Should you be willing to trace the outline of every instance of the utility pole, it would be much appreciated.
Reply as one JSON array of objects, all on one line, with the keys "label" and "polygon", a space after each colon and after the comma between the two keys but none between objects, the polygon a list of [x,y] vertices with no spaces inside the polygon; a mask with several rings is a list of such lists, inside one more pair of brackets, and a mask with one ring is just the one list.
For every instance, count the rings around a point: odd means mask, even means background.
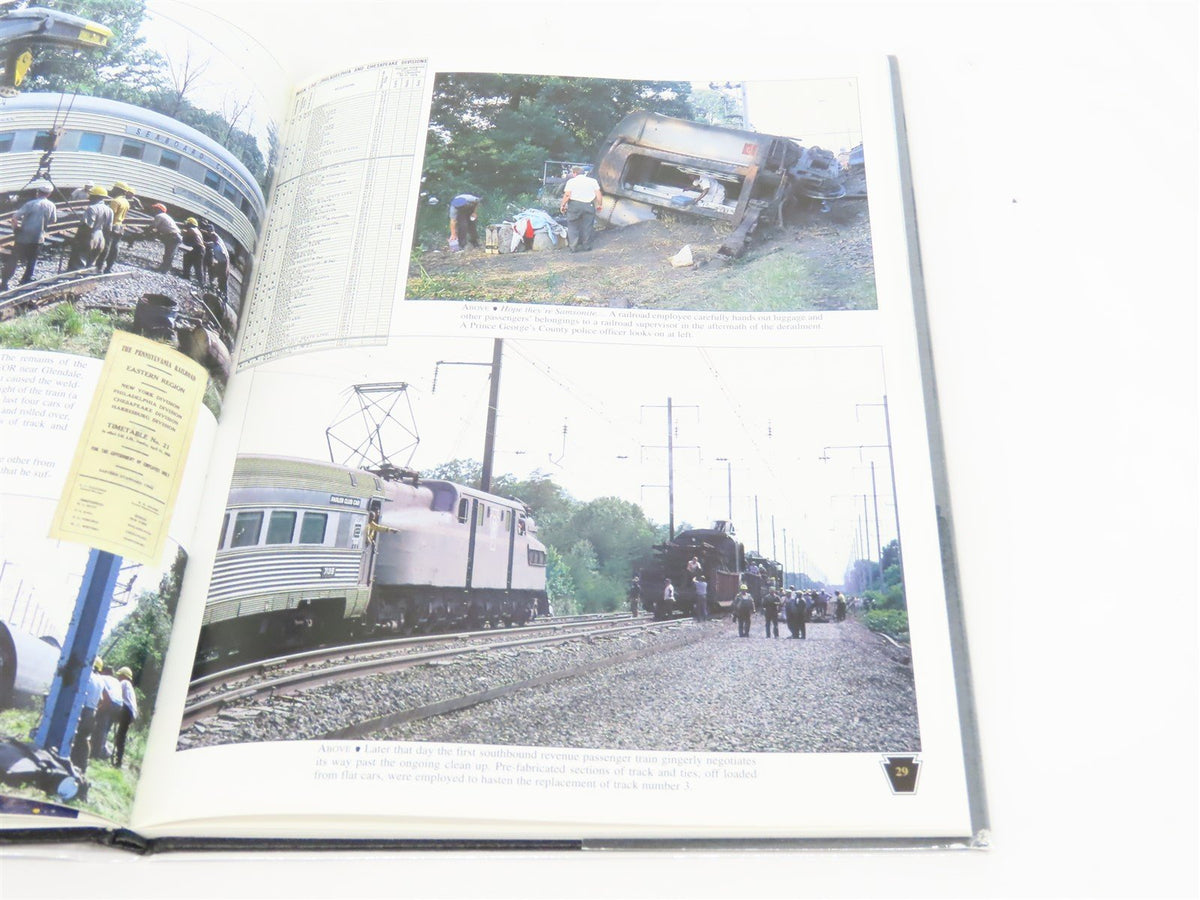
[{"label": "utility pole", "polygon": [[[666,406],[667,414],[667,443],[665,447],[668,455],[668,489],[669,539],[673,540],[675,533],[674,500],[674,452],[676,448],[674,441],[674,415],[676,407],[673,403],[673,398],[668,397]],[[693,449],[699,451],[698,445],[681,445],[680,449]],[[648,448],[663,449],[662,445],[643,445],[643,450]],[[642,408],[663,408],[643,406]],[[689,408],[698,408],[693,404]]]},{"label": "utility pole", "polygon": [[771,519],[772,541],[772,560],[777,559],[776,536],[775,517],[772,513]]},{"label": "utility pole", "polygon": [[754,495],[755,515],[755,551],[761,554],[761,541],[759,531],[760,522],[759,519],[759,515],[758,494]]},{"label": "utility pole", "polygon": [[880,534],[879,516],[875,472],[875,464],[873,460],[871,463],[871,472],[872,494],[874,509],[874,516],[876,536],[876,542],[879,553],[880,574],[882,579],[882,546]]},{"label": "utility pole", "polygon": [[490,492],[492,478],[495,447],[495,438],[502,357],[503,339],[495,338],[490,376],[490,387],[481,479],[481,490],[486,493]]},{"label": "utility pole", "polygon": [[787,578],[788,564],[788,545],[787,530],[785,526],[782,530],[783,534],[783,546],[784,552],[783,557],[783,576],[785,583]]},{"label": "utility pole", "polygon": [[669,513],[669,539],[673,540],[675,532],[674,515],[674,479],[673,456],[674,449],[673,442],[673,414],[672,397],[667,397],[667,438],[668,460],[668,491]]}]

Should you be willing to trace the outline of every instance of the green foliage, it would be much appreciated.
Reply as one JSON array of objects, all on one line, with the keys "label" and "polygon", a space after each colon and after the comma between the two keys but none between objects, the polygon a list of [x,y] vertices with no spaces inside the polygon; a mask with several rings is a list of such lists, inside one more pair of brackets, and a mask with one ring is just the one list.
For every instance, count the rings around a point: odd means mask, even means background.
[{"label": "green foliage", "polygon": [[104,356],[114,327],[128,327],[129,318],[113,317],[95,310],[79,311],[70,302],[63,302],[44,310],[34,311],[0,324],[0,348],[57,351],[100,358]]},{"label": "green foliage", "polygon": [[547,595],[554,611],[557,615],[577,615],[581,610],[576,594],[576,589],[569,570],[561,554],[552,546],[547,548]]},{"label": "green foliage", "polygon": [[194,106],[186,97],[198,76],[203,75],[205,63],[189,54],[171,61],[150,47],[139,32],[146,18],[146,0],[47,0],[39,5],[88,18],[112,29],[114,34],[107,47],[101,50],[76,50],[58,47],[39,47],[35,63],[23,90],[93,96],[132,104],[174,118],[220,143],[243,162],[262,187],[267,185],[268,167],[254,136],[237,128],[221,114]]},{"label": "green foliage", "polygon": [[154,704],[161,676],[163,660],[175,613],[183,571],[186,565],[186,554],[179,549],[171,567],[163,576],[156,590],[145,592],[138,598],[136,608],[115,627],[102,644],[100,654],[106,665],[115,670],[127,665],[134,672],[134,683],[139,695],[139,722],[143,727]]},{"label": "green foliage", "polygon": [[863,623],[872,631],[881,632],[898,639],[907,638],[908,630],[908,623],[907,614],[904,610],[894,609],[874,609],[865,613],[862,618]]},{"label": "green foliage", "polygon": [[690,119],[687,82],[647,81],[474,73],[449,73],[435,78],[422,186],[424,198],[437,198],[438,205],[424,204],[418,216],[418,238],[431,247],[444,243],[448,230],[448,203],[457,193],[469,192],[483,197],[479,222],[499,221],[509,206],[531,206],[540,186],[545,161],[590,162],[606,134],[629,112],[647,110]]}]

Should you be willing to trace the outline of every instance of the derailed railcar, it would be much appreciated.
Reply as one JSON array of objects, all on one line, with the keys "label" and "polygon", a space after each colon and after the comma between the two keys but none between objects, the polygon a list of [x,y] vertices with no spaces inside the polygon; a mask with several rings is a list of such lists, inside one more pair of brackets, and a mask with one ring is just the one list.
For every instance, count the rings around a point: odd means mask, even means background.
[{"label": "derailed railcar", "polygon": [[[744,546],[737,540],[733,524],[726,520],[717,520],[710,529],[694,529],[681,532],[671,541],[654,546],[656,559],[640,571],[644,603],[660,617],[676,613],[694,613],[696,599],[695,576],[688,566],[695,558],[707,584],[706,600],[710,613],[728,610],[742,583],[745,561]],[[672,581],[675,597],[674,604],[668,609],[662,600],[667,577]]]},{"label": "derailed railcar", "polygon": [[[670,209],[730,223],[735,229],[720,249],[724,255],[739,256],[763,215],[779,215],[782,205],[791,197],[833,200],[846,194],[840,180],[840,166],[832,153],[816,147],[805,147],[786,137],[710,125],[639,111],[624,118],[606,138],[595,174],[607,198],[600,218],[614,225],[630,224],[653,216],[653,208]],[[697,177],[719,182],[723,193],[720,203],[698,201],[692,188]]]},{"label": "derailed railcar", "polygon": [[241,650],[262,654],[382,630],[404,633],[458,626],[521,624],[548,610],[545,587],[546,548],[537,540],[535,523],[523,503],[444,481],[422,482],[417,474],[393,469],[367,470],[316,461],[247,454],[237,459],[204,613],[198,661]]}]

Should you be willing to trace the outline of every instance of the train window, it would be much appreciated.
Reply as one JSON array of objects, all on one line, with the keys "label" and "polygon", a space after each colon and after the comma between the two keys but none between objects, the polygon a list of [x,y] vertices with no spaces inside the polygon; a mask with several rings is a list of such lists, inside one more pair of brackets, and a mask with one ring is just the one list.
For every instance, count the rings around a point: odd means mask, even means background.
[{"label": "train window", "polygon": [[328,518],[328,514],[322,513],[306,512],[303,517],[299,541],[302,544],[320,544],[324,543]]},{"label": "train window", "polygon": [[257,545],[265,513],[260,512],[241,512],[236,515],[230,546],[234,548]]},{"label": "train window", "polygon": [[227,199],[236,204],[238,200],[238,194],[232,185],[227,184],[222,191],[223,196]]},{"label": "train window", "polygon": [[219,190],[221,185],[221,180],[217,173],[206,169],[205,174],[204,182],[206,186],[214,190]]},{"label": "train window", "polygon": [[288,544],[292,542],[297,514],[293,511],[282,511],[276,510],[271,513],[267,531],[266,544]]},{"label": "train window", "polygon": [[145,142],[127,139],[123,141],[120,151],[120,156],[127,158],[140,160],[143,159],[146,147]]},{"label": "train window", "polygon": [[52,148],[54,142],[50,131],[42,131],[36,132],[32,149],[44,151]]},{"label": "train window", "polygon": [[459,503],[457,518],[460,523],[466,523],[469,512],[469,502],[467,498],[462,498]]},{"label": "train window", "polygon": [[218,542],[218,549],[225,547],[225,541],[228,531],[228,527],[230,519],[229,512],[224,515]]},{"label": "train window", "polygon": [[177,171],[179,170],[182,156],[180,154],[170,150],[161,149],[158,165],[162,167]]},{"label": "train window", "polygon": [[5,132],[0,134],[0,152],[6,153],[11,151],[15,137],[15,132]]},{"label": "train window", "polygon": [[546,553],[540,550],[529,548],[528,551],[528,564],[532,566],[546,566]]},{"label": "train window", "polygon": [[99,133],[83,132],[80,136],[78,148],[79,152],[93,152],[98,153],[102,152],[103,147],[104,135]]}]

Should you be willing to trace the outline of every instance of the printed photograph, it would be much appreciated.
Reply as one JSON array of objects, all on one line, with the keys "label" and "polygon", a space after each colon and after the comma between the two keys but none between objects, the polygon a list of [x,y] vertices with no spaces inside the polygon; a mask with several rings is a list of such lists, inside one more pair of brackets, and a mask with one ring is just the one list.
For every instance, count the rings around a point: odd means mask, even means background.
[{"label": "printed photograph", "polygon": [[156,565],[142,565],[72,543],[46,539],[55,505],[48,500],[4,495],[5,514],[0,520],[0,807],[6,797],[47,801],[119,821],[127,821],[141,769],[150,716],[155,700],[188,555],[172,540]]},{"label": "printed photograph", "polygon": [[785,82],[645,81],[497,74],[448,73],[436,76],[406,298],[495,301],[667,309],[757,311],[873,309],[877,307],[857,83],[849,78]]},{"label": "printed photograph", "polygon": [[881,352],[877,349],[709,349],[459,338],[397,341],[386,350],[324,353],[261,368],[228,495],[178,747],[186,749],[233,743],[341,738],[681,751],[830,752],[917,751],[920,744]]},{"label": "printed photograph", "polygon": [[114,327],[164,342],[206,365],[212,379],[208,404],[215,414],[229,373],[230,356],[279,144],[271,104],[232,56],[193,36],[178,4],[145,0],[50,0],[44,5],[0,8],[0,190],[0,347],[43,349],[100,357]]}]

